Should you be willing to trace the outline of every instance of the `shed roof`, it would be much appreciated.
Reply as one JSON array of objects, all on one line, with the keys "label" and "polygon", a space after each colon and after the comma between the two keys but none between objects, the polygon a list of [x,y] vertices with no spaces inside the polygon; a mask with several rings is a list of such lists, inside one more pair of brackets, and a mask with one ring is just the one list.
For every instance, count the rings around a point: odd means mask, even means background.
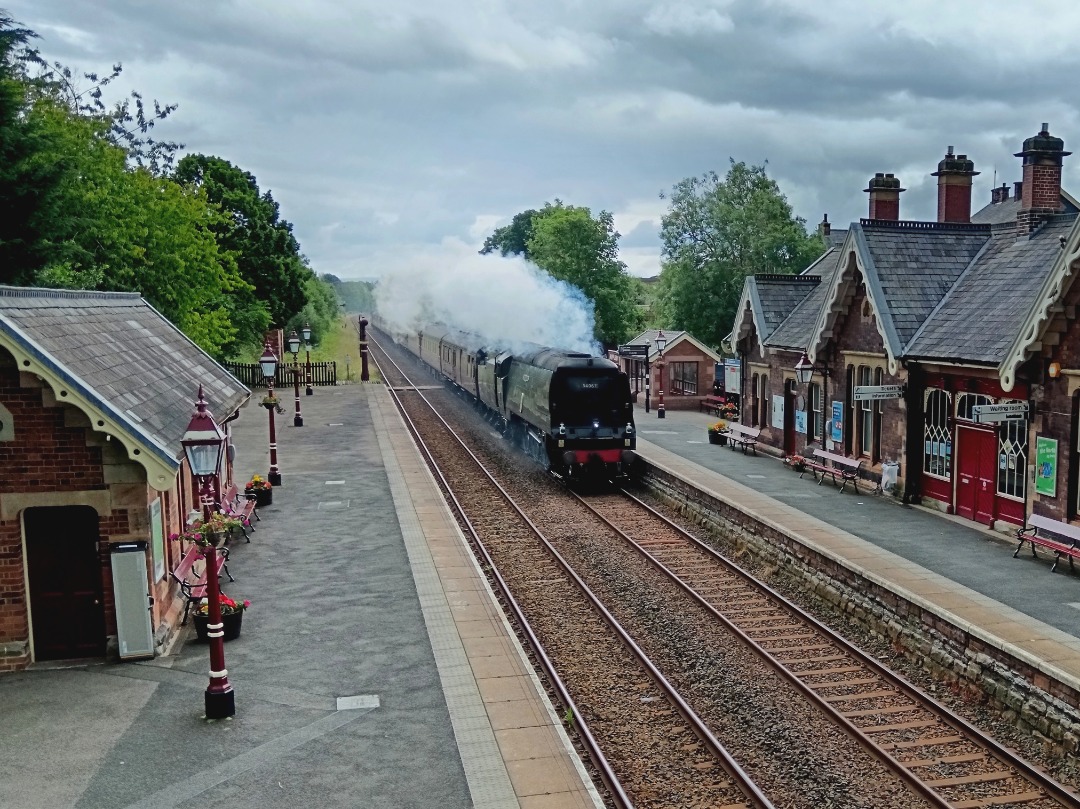
[{"label": "shed roof", "polygon": [[202,385],[209,408],[219,422],[231,415],[250,397],[250,390],[169,322],[139,294],[61,290],[0,286],[0,344],[14,355],[21,371],[36,374],[52,387],[58,401],[68,402],[87,413],[93,429],[116,437],[125,446],[130,457],[147,469],[148,484],[161,491],[172,487],[183,453],[180,442],[192,415],[198,387]]}]

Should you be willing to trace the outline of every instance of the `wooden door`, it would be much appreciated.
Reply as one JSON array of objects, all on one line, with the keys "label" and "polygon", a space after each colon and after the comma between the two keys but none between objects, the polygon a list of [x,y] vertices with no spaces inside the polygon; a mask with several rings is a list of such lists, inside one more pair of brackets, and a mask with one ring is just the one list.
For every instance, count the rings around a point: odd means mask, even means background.
[{"label": "wooden door", "polygon": [[106,639],[102,584],[102,568],[97,550],[98,534],[98,518],[95,509],[80,506],[26,509],[23,516],[26,542],[26,555],[35,661],[97,657],[104,656]]},{"label": "wooden door", "polygon": [[784,387],[784,430],[783,447],[785,455],[790,455],[796,452],[796,395],[794,389],[794,380],[786,380]]},{"label": "wooden door", "polygon": [[997,438],[994,431],[958,426],[957,431],[956,480],[955,509],[959,516],[988,525],[994,521],[994,504],[996,493]]}]

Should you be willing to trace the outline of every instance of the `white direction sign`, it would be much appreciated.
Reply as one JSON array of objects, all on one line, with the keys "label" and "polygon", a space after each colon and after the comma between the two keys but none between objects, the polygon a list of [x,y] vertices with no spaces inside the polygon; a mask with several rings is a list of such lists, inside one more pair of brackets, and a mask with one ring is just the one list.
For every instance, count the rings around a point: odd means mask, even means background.
[{"label": "white direction sign", "polygon": [[972,418],[975,423],[988,423],[1027,419],[1029,412],[1028,402],[1016,401],[999,404],[977,405],[972,407]]},{"label": "white direction sign", "polygon": [[884,386],[855,386],[853,400],[856,401],[872,401],[903,398],[904,392],[904,385],[886,385]]}]

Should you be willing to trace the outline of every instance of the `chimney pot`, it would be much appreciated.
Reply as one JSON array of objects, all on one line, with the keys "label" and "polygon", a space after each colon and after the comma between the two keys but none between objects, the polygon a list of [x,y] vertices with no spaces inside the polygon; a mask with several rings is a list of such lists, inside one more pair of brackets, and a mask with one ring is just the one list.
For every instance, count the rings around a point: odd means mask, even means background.
[{"label": "chimney pot", "polygon": [[870,194],[869,205],[869,218],[895,221],[899,219],[899,194],[906,189],[900,188],[900,181],[891,173],[884,173],[878,172],[871,178],[865,191]]},{"label": "chimney pot", "polygon": [[956,155],[953,146],[948,146],[946,156],[937,164],[937,171],[930,175],[938,178],[938,222],[970,223],[972,178],[980,173],[974,170],[974,163],[964,154]]},{"label": "chimney pot", "polygon": [[1017,184],[1016,196],[1022,199],[1017,219],[1017,237],[1026,236],[1038,228],[1043,220],[1061,209],[1061,179],[1063,158],[1071,153],[1064,150],[1063,140],[1050,134],[1047,123],[1043,123],[1039,133],[1024,140],[1022,151],[1014,155],[1023,159],[1023,181]]}]

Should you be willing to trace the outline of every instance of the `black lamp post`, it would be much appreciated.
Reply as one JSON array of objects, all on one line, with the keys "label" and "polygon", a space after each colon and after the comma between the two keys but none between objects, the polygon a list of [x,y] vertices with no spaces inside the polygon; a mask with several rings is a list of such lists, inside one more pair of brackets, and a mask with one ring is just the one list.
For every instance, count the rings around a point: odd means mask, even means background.
[{"label": "black lamp post", "polygon": [[310,347],[312,332],[310,325],[306,323],[302,329],[302,333],[306,349],[306,395],[313,395],[310,353]]},{"label": "black lamp post", "polygon": [[658,387],[657,416],[660,420],[666,418],[664,399],[664,363],[663,352],[666,347],[666,339],[661,328],[658,332],[656,340],[655,340],[659,355],[657,360],[658,374]]},{"label": "black lamp post", "polygon": [[261,371],[267,382],[268,394],[263,404],[268,410],[269,422],[269,440],[270,468],[268,474],[268,480],[271,486],[281,486],[281,476],[277,461],[277,453],[276,430],[274,412],[278,403],[274,396],[273,385],[277,367],[278,359],[272,350],[269,340],[267,340],[260,362]]},{"label": "black lamp post", "polygon": [[294,427],[300,427],[304,425],[301,409],[299,386],[300,371],[298,363],[298,352],[300,344],[300,339],[294,329],[287,340],[288,349],[292,353],[293,357],[292,373],[294,381],[295,412],[294,417]]},{"label": "black lamp post", "polygon": [[[220,719],[235,715],[235,695],[225,667],[224,650],[224,630],[221,612],[221,601],[218,577],[216,536],[208,535],[209,542],[203,549],[208,607],[208,624],[207,629],[210,659],[209,684],[205,692],[205,710],[207,719]],[[198,481],[203,523],[210,523],[215,484],[218,477],[226,439],[207,408],[202,388],[200,384],[196,410],[181,441],[190,470]]]},{"label": "black lamp post", "polygon": [[368,360],[366,334],[366,327],[369,325],[367,319],[361,316],[358,324],[359,330],[359,347],[361,358],[361,381],[369,381]]}]

